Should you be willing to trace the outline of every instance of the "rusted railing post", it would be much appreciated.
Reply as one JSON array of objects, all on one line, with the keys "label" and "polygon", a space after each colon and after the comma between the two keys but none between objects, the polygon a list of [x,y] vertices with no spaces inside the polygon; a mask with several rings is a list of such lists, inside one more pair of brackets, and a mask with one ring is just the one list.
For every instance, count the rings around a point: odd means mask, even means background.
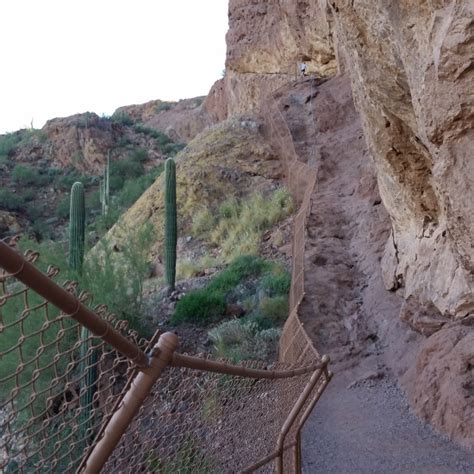
[{"label": "rusted railing post", "polygon": [[296,464],[296,473],[301,473],[301,461],[302,457],[301,450],[301,432],[303,427],[305,423],[309,417],[314,407],[319,400],[325,389],[329,383],[333,376],[333,372],[327,371],[327,367],[325,371],[326,382],[316,393],[313,399],[302,415],[299,421],[296,434],[295,456]]},{"label": "rusted railing post", "polygon": [[161,335],[157,343],[154,347],[154,354],[150,361],[149,367],[140,371],[132,383],[129,389],[125,395],[119,407],[110,420],[104,432],[103,436],[93,449],[87,461],[83,472],[86,474],[94,474],[99,473],[118,444],[122,436],[135,416],[165,367],[167,367],[172,359],[173,355],[179,344],[177,336],[173,333],[166,333]]},{"label": "rusted railing post", "polygon": [[287,434],[290,430],[294,422],[298,416],[304,405],[321,376],[323,370],[327,370],[326,368],[329,362],[329,357],[325,354],[322,358],[323,367],[315,371],[303,391],[298,398],[293,408],[290,412],[281,429],[277,442],[277,450],[279,454],[276,460],[276,470],[277,474],[283,474],[283,460],[284,450],[283,450],[285,438]]}]

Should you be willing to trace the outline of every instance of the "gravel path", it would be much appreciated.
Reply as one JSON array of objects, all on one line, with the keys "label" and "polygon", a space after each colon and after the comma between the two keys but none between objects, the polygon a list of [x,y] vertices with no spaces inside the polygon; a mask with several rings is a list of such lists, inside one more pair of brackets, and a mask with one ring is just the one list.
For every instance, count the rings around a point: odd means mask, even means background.
[{"label": "gravel path", "polygon": [[474,473],[474,453],[463,449],[436,433],[427,425],[422,424],[410,411],[404,394],[390,378],[363,381],[348,389],[351,383],[350,371],[335,376],[307,423],[303,432],[302,444],[303,473],[338,473],[421,473],[425,474],[458,473]]}]

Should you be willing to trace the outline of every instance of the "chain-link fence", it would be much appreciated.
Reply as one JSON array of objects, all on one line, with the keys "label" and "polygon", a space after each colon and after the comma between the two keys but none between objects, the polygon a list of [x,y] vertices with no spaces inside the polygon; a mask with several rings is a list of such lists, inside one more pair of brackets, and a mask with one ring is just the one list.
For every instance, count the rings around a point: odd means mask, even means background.
[{"label": "chain-link fence", "polygon": [[50,267],[45,277],[33,265],[39,255],[30,251],[22,258],[10,245],[0,242],[0,317],[0,471],[5,472],[98,472],[105,464],[104,472],[156,472],[160,473],[231,472],[300,472],[300,429],[332,376],[327,369],[327,359],[320,357],[299,320],[298,308],[304,296],[304,254],[306,221],[316,177],[316,172],[298,159],[290,132],[276,102],[271,97],[264,108],[267,125],[284,163],[288,185],[300,207],[294,222],[292,280],[290,295],[290,315],[284,327],[279,346],[279,362],[272,365],[254,362],[243,363],[239,366],[211,361],[207,355],[192,357],[179,354],[165,342],[173,335],[166,334],[148,341],[141,338],[102,306],[88,309],[89,296],[80,292],[75,283],[67,281],[62,288],[53,282],[61,277],[58,269]]},{"label": "chain-link fence", "polygon": [[[101,339],[84,333],[82,325],[61,311],[17,279],[15,275],[0,268],[0,472],[70,472],[76,469],[88,448],[93,444],[94,437],[113,412],[115,404],[126,390],[130,379],[136,370],[136,365],[112,348]],[[148,341],[138,338],[137,334],[127,329],[127,323],[116,319],[103,305],[95,308],[96,315],[106,321],[134,345],[146,349]],[[64,286],[66,292],[73,297],[78,291],[74,282],[66,282]],[[47,274],[48,279],[60,279],[58,268],[49,267]],[[27,264],[35,262],[40,255],[28,251],[25,256]],[[89,296],[84,293],[78,295],[81,302],[86,305]]]},{"label": "chain-link fence", "polygon": [[284,326],[279,345],[279,360],[283,362],[297,363],[302,361],[318,359],[320,356],[314,347],[301,322],[298,315],[298,309],[305,292],[305,262],[306,228],[307,220],[311,207],[311,198],[316,181],[317,174],[316,170],[300,160],[295,150],[293,138],[285,120],[273,95],[267,100],[264,112],[267,130],[271,137],[271,141],[282,160],[286,177],[287,185],[300,207],[294,219],[292,249],[292,277],[289,302],[290,314]]},{"label": "chain-link fence", "polygon": [[[248,362],[238,366],[212,361],[205,355],[194,357],[174,353],[177,341],[171,349],[162,340],[177,337],[169,333],[159,337],[158,342],[141,340],[102,306],[92,311],[85,306],[87,294],[76,295],[78,286],[68,281],[63,290],[52,281],[58,278],[58,269],[50,267],[47,275],[42,275],[33,264],[39,255],[28,251],[25,258],[0,241],[0,264],[5,268],[0,275],[1,359],[1,450],[0,465],[4,472],[98,472],[105,465],[104,472],[239,472],[246,469],[272,471],[274,459],[278,460],[281,472],[290,472],[299,458],[298,434],[309,406],[320,394],[329,380],[326,360],[313,359],[302,364],[279,363],[270,366],[260,362]],[[93,331],[101,337],[84,336],[84,325]],[[52,305],[53,300],[63,311]]]}]

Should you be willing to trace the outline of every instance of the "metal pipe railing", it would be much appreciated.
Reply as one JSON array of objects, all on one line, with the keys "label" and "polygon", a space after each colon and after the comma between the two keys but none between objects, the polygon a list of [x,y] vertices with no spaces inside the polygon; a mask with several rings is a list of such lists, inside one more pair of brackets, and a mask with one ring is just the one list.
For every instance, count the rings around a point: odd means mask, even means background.
[{"label": "metal pipe railing", "polygon": [[217,362],[181,354],[174,353],[170,366],[181,367],[192,369],[238,376],[260,379],[277,379],[288,378],[306,374],[325,367],[324,362],[296,369],[286,370],[272,370],[254,369]]},{"label": "metal pipe railing", "polygon": [[161,335],[155,347],[154,355],[151,357],[150,366],[137,374],[121,403],[119,408],[114,414],[105,428],[103,436],[95,446],[86,462],[84,474],[98,474],[106,463],[108,459],[120,441],[121,438],[137,413],[164,369],[170,364],[173,354],[179,344],[178,337],[173,333],[168,332]]},{"label": "metal pipe railing", "polygon": [[285,438],[290,430],[308,398],[319,379],[324,369],[326,368],[329,361],[329,358],[326,354],[322,359],[324,366],[313,373],[308,383],[293,407],[282,427],[277,442],[277,451],[280,453],[276,460],[276,470],[277,474],[283,474],[283,449]]},{"label": "metal pipe railing", "polygon": [[17,279],[54,305],[64,313],[72,318],[88,329],[96,336],[108,343],[116,350],[139,367],[144,368],[149,365],[147,355],[132,342],[125,337],[109,323],[101,318],[86,306],[80,302],[78,298],[60,286],[30,263],[20,254],[0,240],[0,266]]}]

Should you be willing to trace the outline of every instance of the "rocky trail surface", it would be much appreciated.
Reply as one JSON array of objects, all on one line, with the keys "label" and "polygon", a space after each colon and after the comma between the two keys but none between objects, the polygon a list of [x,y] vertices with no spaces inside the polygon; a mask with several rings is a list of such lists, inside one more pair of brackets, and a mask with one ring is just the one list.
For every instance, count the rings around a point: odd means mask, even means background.
[{"label": "rocky trail surface", "polygon": [[386,291],[382,282],[380,261],[390,230],[390,221],[378,194],[375,170],[364,139],[359,117],[354,107],[348,77],[337,77],[321,84],[311,79],[302,80],[279,90],[276,98],[293,137],[296,150],[300,158],[319,169],[307,228],[305,299],[301,307],[301,319],[319,351],[330,355],[335,376],[307,424],[303,437],[303,468],[306,473],[373,473],[377,472],[422,473],[474,472],[474,454],[443,438],[411,413],[404,392],[398,387],[398,381],[409,369],[423,337],[400,322],[399,315],[402,299],[396,293]]}]

